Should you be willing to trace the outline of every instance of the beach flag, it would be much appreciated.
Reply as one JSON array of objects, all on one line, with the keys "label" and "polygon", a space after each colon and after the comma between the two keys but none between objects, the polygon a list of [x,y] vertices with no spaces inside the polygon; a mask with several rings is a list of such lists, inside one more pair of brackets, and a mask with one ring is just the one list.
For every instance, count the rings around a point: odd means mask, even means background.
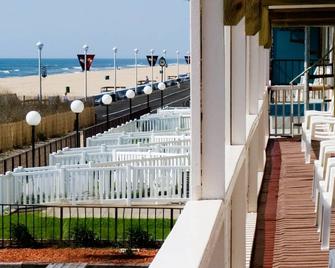
[{"label": "beach flag", "polygon": [[185,58],[186,63],[189,64],[190,64],[191,59],[190,56],[184,56]]},{"label": "beach flag", "polygon": [[[93,62],[93,60],[95,55],[93,54],[87,54],[87,58],[86,63],[87,71],[89,71],[91,66]],[[85,69],[85,55],[83,54],[78,54],[77,56],[81,67],[83,72]]]},{"label": "beach flag", "polygon": [[152,56],[150,55],[145,56],[147,57],[147,59],[149,66],[155,66],[155,65],[157,61],[158,57],[157,55]]}]

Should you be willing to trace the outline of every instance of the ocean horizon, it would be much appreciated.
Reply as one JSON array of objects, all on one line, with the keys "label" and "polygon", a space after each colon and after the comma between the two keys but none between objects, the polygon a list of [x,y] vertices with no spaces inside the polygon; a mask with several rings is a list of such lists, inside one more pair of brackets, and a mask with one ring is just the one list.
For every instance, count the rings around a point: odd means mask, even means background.
[{"label": "ocean horizon", "polygon": [[[18,77],[29,76],[38,74],[38,58],[0,58],[0,78]],[[42,58],[41,64],[46,67],[47,75],[67,73],[72,73],[81,72],[81,68],[79,62],[77,58]],[[95,58],[91,67],[90,71],[97,71],[101,70],[114,68],[114,62],[113,58]],[[134,58],[117,58],[116,61],[117,68],[134,68]],[[147,60],[144,58],[138,58],[137,63],[137,67],[149,66]],[[167,59],[167,63],[172,65],[176,64],[176,59]],[[180,64],[185,64],[184,59],[179,59]]]}]

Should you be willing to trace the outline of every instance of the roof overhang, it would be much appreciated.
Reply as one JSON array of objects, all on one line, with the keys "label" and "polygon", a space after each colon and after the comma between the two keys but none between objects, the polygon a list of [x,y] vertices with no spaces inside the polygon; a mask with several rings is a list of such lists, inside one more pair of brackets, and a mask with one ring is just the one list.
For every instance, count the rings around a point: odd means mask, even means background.
[{"label": "roof overhang", "polygon": [[224,13],[225,17],[224,21],[225,25],[237,25],[241,19],[245,16],[246,31],[246,35],[254,35],[259,31],[259,41],[261,45],[267,48],[271,47],[271,27],[289,27],[314,26],[335,25],[335,0],[224,0]]}]

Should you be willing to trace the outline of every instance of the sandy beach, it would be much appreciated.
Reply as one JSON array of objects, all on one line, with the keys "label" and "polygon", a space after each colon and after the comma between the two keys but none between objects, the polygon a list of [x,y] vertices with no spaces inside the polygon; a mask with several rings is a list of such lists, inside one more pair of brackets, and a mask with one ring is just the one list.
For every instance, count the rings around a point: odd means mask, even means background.
[{"label": "sandy beach", "polygon": [[[79,72],[77,73],[69,73],[50,75],[47,77],[42,79],[42,91],[43,97],[60,95],[63,96],[65,92],[65,87],[70,86],[70,92],[68,95],[70,99],[77,97],[84,97],[84,72]],[[8,92],[11,93],[15,93],[19,96],[33,97],[37,97],[39,93],[39,77],[37,76],[16,77],[8,78],[0,78],[0,93]],[[111,70],[93,71],[88,72],[88,96],[100,93],[100,88],[107,86],[114,86],[114,71],[112,68]],[[135,83],[135,68],[125,68],[117,70],[117,86],[134,87]],[[138,80],[145,80],[147,75],[151,80],[151,67],[138,67]],[[166,70],[166,78],[169,76],[177,75],[177,65],[170,65]],[[154,80],[160,81],[161,76],[159,72],[160,68],[161,67],[157,66],[154,69]],[[185,64],[180,64],[179,69],[180,73],[186,73],[189,67]],[[106,75],[110,76],[110,80],[105,80]]]}]

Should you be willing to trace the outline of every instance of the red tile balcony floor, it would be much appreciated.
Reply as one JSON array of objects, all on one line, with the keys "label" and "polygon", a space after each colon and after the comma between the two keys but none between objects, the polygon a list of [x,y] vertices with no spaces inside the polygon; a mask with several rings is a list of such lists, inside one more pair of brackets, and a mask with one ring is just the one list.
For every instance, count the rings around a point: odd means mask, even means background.
[{"label": "red tile balcony floor", "polygon": [[[313,164],[304,164],[304,155],[300,151],[300,142],[295,139],[273,139],[269,141],[267,152],[267,160],[261,192],[259,198],[258,217],[257,222],[256,233],[251,263],[251,267],[317,267],[328,267],[328,251],[320,251],[319,235],[315,226],[315,221],[314,204],[311,197],[313,172]],[[332,218],[331,243],[330,243],[332,249],[335,245],[335,231],[334,216]],[[318,148],[314,146],[315,152],[318,152]],[[312,159],[315,159],[315,154],[312,154]]]}]

